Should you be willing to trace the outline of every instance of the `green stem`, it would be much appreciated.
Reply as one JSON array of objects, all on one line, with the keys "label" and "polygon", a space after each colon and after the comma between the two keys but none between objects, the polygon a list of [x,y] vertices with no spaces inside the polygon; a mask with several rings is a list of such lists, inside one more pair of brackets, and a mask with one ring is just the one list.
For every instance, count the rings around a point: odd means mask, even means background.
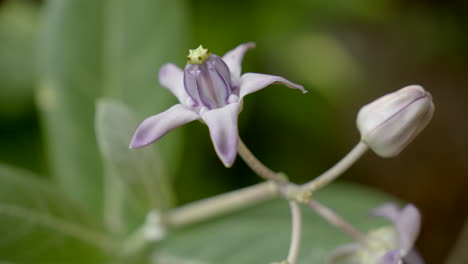
[{"label": "green stem", "polygon": [[276,181],[277,182],[281,182],[285,180],[279,176],[279,174],[270,169],[257,159],[247,147],[243,142],[239,136],[238,139],[238,154],[252,170],[258,175],[266,180]]},{"label": "green stem", "polygon": [[349,168],[364,154],[365,154],[368,149],[367,145],[360,141],[349,153],[331,168],[318,177],[311,181],[302,185],[302,189],[312,192],[322,188],[339,177],[344,172]]},{"label": "green stem", "polygon": [[300,246],[302,234],[302,215],[300,207],[298,203],[294,201],[290,201],[290,205],[292,218],[292,231],[290,247],[288,256],[287,260],[288,264],[296,264],[299,256]]},{"label": "green stem", "polygon": [[167,223],[170,227],[176,228],[185,226],[223,215],[235,211],[254,205],[266,200],[279,196],[278,188],[276,184],[269,181],[223,194],[198,201],[176,208],[169,212],[166,219]]},{"label": "green stem", "polygon": [[344,232],[357,241],[364,243],[366,239],[365,235],[355,228],[332,210],[319,202],[315,200],[310,200],[308,206],[314,210],[318,214],[328,221],[331,224]]}]

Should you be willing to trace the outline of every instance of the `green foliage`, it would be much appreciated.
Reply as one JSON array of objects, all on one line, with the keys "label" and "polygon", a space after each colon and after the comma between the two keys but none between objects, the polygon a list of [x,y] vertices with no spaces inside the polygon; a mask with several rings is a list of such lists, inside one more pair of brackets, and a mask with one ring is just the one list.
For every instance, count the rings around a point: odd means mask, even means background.
[{"label": "green foliage", "polygon": [[[157,86],[157,73],[160,66],[165,62],[173,60],[183,49],[180,43],[185,43],[187,27],[184,2],[177,0],[166,1],[144,0],[135,1],[85,0],[52,0],[46,3],[44,17],[44,28],[41,41],[41,81],[38,93],[38,99],[45,129],[52,170],[60,185],[76,201],[99,215],[102,211],[103,172],[96,144],[93,126],[96,99],[104,95],[120,99],[136,110],[139,118],[159,112],[174,102],[172,95],[167,91]],[[171,175],[174,170],[180,148],[180,137],[173,133],[163,143],[164,161],[170,163]]]},{"label": "green foliage", "polygon": [[1,235],[0,240],[1,261],[17,263],[103,263],[108,252],[114,248],[113,241],[106,237],[102,227],[96,220],[88,215],[65,195],[54,186],[39,180],[37,176],[24,171],[0,164],[0,231]]},{"label": "green foliage", "polygon": [[[204,263],[208,264],[215,263],[232,264],[237,263],[268,263],[285,260],[290,241],[291,224],[289,209],[287,201],[279,199],[232,215],[181,230],[177,230],[170,236],[155,247],[155,255],[156,263],[197,264]],[[361,230],[366,231],[382,224],[381,220],[367,218],[369,210],[388,200],[389,197],[375,191],[360,186],[347,184],[335,184],[317,193],[316,198],[339,213],[343,217]],[[324,263],[327,256],[337,247],[352,241],[337,229],[331,226],[308,208],[303,206],[303,238],[299,263],[319,264]]]},{"label": "green foliage", "polygon": [[130,231],[143,222],[146,215],[152,208],[166,209],[170,207],[172,195],[167,176],[164,172],[160,158],[154,145],[138,150],[129,150],[129,140],[134,132],[134,127],[138,126],[138,119],[125,105],[115,100],[102,99],[97,103],[96,122],[96,131],[99,147],[104,158],[105,178],[105,217],[109,227],[115,231],[126,232]]},{"label": "green foliage", "polygon": [[36,75],[35,67],[37,30],[38,28],[37,22],[38,10],[37,6],[25,1],[14,1],[10,0],[5,2],[0,8],[0,112],[0,118],[10,120],[16,120],[28,114],[33,111],[33,91]]},{"label": "green foliage", "polygon": [[[180,160],[182,138],[179,132],[172,132],[156,145],[135,151],[127,149],[132,135],[142,118],[159,113],[175,102],[175,98],[157,83],[157,72],[163,63],[174,61],[181,65],[187,48],[195,48],[186,38],[191,34],[185,0],[48,0],[43,10],[44,21],[40,42],[40,81],[36,96],[43,123],[52,172],[58,185],[51,185],[24,171],[0,165],[0,262],[15,263],[156,263],[160,264],[209,263],[267,263],[284,259],[288,250],[291,229],[289,211],[286,200],[276,200],[244,211],[179,230],[171,230],[167,238],[145,249],[143,241],[137,241],[134,252],[126,248],[134,239],[144,239],[140,227],[150,209],[170,209],[173,205],[173,178]],[[258,39],[265,50],[258,52],[270,69],[267,73],[283,75],[273,70],[284,67],[315,89],[311,94],[342,95],[343,90],[332,90],[359,81],[359,70],[355,61],[333,36],[309,27],[309,10],[334,16],[348,15],[363,20],[378,20],[390,10],[388,1],[376,3],[370,0],[337,1],[330,4],[325,1],[301,1],[284,9],[279,1],[249,2],[249,9],[232,2],[198,1],[193,10],[198,13],[197,41],[213,45],[219,55],[241,42]],[[11,106],[18,107],[18,113],[31,106],[30,97],[34,75],[32,58],[34,37],[36,9],[18,4],[21,8],[0,12],[0,80],[21,88],[0,90],[0,113]],[[347,185],[334,185],[318,193],[315,197],[338,212],[361,230],[367,230],[380,224],[377,220],[364,220],[368,211],[388,198],[383,195],[359,186]],[[304,207],[304,230],[300,263],[323,263],[326,256],[336,247],[351,240]],[[278,93],[270,93],[270,97],[258,101],[262,120],[270,118],[276,129],[279,123],[299,132],[294,137],[304,145],[305,138],[319,129],[329,137],[330,132],[322,122],[304,122],[304,108],[299,108],[297,99],[284,99],[278,108]],[[190,165],[187,193],[203,196],[207,188],[206,175],[197,171],[197,166],[202,166],[203,152],[196,148],[190,154]],[[312,168],[310,155],[294,150],[294,154],[276,158],[296,162],[298,156],[306,157],[308,166]],[[315,111],[325,119],[330,119],[320,104],[309,104],[308,113]],[[275,57],[279,47],[296,52]],[[281,153],[281,146],[273,146],[274,150],[266,153]],[[136,253],[122,260],[122,251]],[[263,140],[269,140],[264,128],[260,133]],[[154,258],[148,262],[148,250]],[[291,19],[285,13],[297,14]],[[227,7],[231,12],[218,12]]]}]

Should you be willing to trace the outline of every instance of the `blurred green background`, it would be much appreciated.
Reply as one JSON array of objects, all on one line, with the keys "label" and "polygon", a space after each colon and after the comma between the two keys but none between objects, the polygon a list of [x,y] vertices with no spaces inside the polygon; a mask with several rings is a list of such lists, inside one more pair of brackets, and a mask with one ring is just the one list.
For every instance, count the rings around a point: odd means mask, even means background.
[{"label": "blurred green background", "polygon": [[[98,203],[102,183],[94,180],[104,170],[98,154],[93,121],[95,100],[103,96],[121,100],[135,110],[139,120],[163,110],[174,103],[175,99],[157,83],[157,74],[161,64],[172,61],[182,67],[188,49],[202,44],[219,56],[243,42],[255,41],[258,47],[247,54],[243,66],[244,72],[257,72],[279,75],[301,84],[310,92],[305,95],[276,85],[249,96],[245,101],[239,124],[241,137],[256,155],[273,169],[287,172],[293,181],[300,183],[315,177],[338,161],[360,139],[354,120],[360,107],[378,97],[410,84],[422,84],[433,96],[436,109],[433,122],[399,157],[383,160],[370,152],[343,176],[345,180],[373,187],[417,205],[424,215],[423,230],[417,245],[428,263],[441,263],[448,257],[468,214],[468,124],[466,115],[468,111],[468,1],[402,0],[296,0],[220,1],[210,0],[124,1],[70,0],[42,1],[0,0],[0,162],[27,169],[44,178],[54,179],[81,207],[100,213],[102,205]],[[231,169],[224,168],[214,152],[206,127],[194,121],[158,143],[171,180],[175,185],[175,200],[180,204],[260,182],[239,158]]]}]

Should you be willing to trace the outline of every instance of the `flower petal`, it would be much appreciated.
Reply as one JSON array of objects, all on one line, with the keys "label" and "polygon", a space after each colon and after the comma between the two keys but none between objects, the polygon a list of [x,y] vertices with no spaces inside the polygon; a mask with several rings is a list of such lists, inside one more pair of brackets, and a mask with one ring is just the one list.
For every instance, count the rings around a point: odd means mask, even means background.
[{"label": "flower petal", "polygon": [[135,133],[130,144],[130,148],[134,149],[146,146],[156,141],[172,130],[180,126],[190,122],[199,118],[199,115],[180,104],[178,104],[173,106],[167,110],[157,115],[152,116],[146,119],[140,124]]},{"label": "flower petal", "polygon": [[240,45],[233,49],[227,52],[222,58],[230,70],[233,81],[235,81],[239,80],[241,73],[242,68],[241,66],[243,58],[246,52],[251,49],[255,47],[255,43],[253,42],[249,42]]},{"label": "flower petal", "polygon": [[282,77],[278,76],[264,74],[254,73],[247,73],[242,75],[240,82],[240,95],[239,95],[241,99],[246,95],[257,91],[264,88],[269,85],[274,84],[282,84],[292,88],[300,89],[304,93],[308,92],[302,86],[294,83]]},{"label": "flower petal", "polygon": [[421,216],[419,211],[413,204],[409,204],[402,209],[398,218],[395,223],[397,229],[399,234],[400,240],[400,247],[403,251],[403,255],[408,254],[413,247],[416,240],[419,234],[421,222]]},{"label": "flower petal", "polygon": [[162,66],[159,72],[159,80],[162,86],[166,87],[170,91],[171,91],[174,96],[176,96],[180,103],[184,104],[188,96],[187,92],[185,91],[184,84],[183,79],[184,81],[184,74],[182,70],[172,63],[169,63]]},{"label": "flower petal", "polygon": [[216,152],[226,167],[231,167],[237,155],[238,137],[238,129],[237,125],[240,108],[240,103],[232,103],[223,107],[208,111],[202,114],[202,118],[209,128],[210,133]]},{"label": "flower petal", "polygon": [[388,203],[390,204],[385,204],[373,210],[373,215],[382,217],[386,218],[394,223],[398,232],[400,241],[400,247],[405,255],[411,250],[419,234],[421,221],[421,216],[418,209],[412,204],[409,204],[399,211],[395,204]]},{"label": "flower petal", "polygon": [[399,208],[393,203],[386,203],[372,210],[371,214],[374,216],[377,216],[385,218],[393,222],[395,222],[399,215]]},{"label": "flower petal", "polygon": [[425,262],[424,260],[419,253],[415,250],[411,250],[404,258],[404,263],[407,264],[425,264]]},{"label": "flower petal", "polygon": [[400,256],[399,250],[391,250],[393,251],[388,251],[380,260],[379,264],[401,264],[402,262]]}]

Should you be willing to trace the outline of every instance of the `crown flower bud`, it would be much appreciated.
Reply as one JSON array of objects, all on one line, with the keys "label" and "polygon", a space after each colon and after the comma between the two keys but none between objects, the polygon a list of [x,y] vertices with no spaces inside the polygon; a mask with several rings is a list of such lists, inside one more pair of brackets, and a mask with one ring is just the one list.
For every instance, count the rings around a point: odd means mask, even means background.
[{"label": "crown flower bud", "polygon": [[434,110],[434,105],[432,100],[432,96],[419,85],[411,85],[384,96],[362,107],[357,116],[357,125],[361,135],[361,140],[365,143],[377,154],[382,157],[393,157],[397,155],[425,128],[432,118]]}]

